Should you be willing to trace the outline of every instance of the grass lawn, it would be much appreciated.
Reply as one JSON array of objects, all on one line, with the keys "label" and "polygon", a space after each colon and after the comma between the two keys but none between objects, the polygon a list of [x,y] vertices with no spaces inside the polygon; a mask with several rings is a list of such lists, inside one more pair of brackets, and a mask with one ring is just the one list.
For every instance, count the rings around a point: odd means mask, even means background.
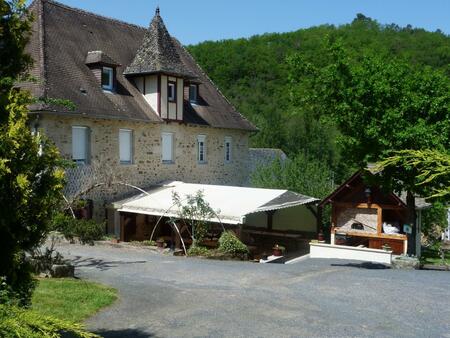
[{"label": "grass lawn", "polygon": [[[442,260],[437,246],[431,246],[426,248],[422,248],[422,258],[421,256],[422,263],[427,264],[438,265],[442,265]],[[446,252],[444,263],[450,265],[450,252]]]},{"label": "grass lawn", "polygon": [[117,298],[117,292],[115,289],[99,284],[82,280],[74,279],[53,279],[39,279],[39,283],[33,295],[32,302],[32,309],[41,314],[53,316],[60,319],[69,320],[73,322],[81,322],[90,316],[94,314],[100,309],[113,303]]}]

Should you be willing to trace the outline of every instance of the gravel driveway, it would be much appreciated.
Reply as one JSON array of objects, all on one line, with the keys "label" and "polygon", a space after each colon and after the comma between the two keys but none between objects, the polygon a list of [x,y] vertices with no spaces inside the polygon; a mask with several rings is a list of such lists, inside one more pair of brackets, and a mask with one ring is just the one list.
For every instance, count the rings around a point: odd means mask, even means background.
[{"label": "gravel driveway", "polygon": [[75,262],[77,276],[111,285],[119,290],[120,300],[111,307],[102,311],[87,322],[88,327],[106,337],[278,337],[333,336],[450,337],[450,273],[435,271],[405,271],[386,269],[381,266],[346,261],[310,259],[291,265],[269,264],[257,264],[245,262],[216,261],[160,255],[144,249],[127,249],[108,246],[88,246],[60,244],[58,251]]}]

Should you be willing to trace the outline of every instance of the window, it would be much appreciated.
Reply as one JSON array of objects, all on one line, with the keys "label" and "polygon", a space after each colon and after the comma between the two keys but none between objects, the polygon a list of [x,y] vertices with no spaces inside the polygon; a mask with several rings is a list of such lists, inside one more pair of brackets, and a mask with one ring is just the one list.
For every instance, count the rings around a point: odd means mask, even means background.
[{"label": "window", "polygon": [[102,79],[101,77],[102,84],[102,88],[106,90],[112,90],[113,88],[113,72],[114,74],[113,68],[109,67],[103,67],[102,70]]},{"label": "window", "polygon": [[176,83],[174,82],[168,82],[168,100],[172,102],[175,102],[176,100]]},{"label": "window", "polygon": [[173,133],[162,133],[162,162],[165,163],[172,163],[174,162],[173,155]]},{"label": "window", "polygon": [[88,164],[89,160],[89,128],[80,126],[72,126],[72,158],[74,162],[80,165]]},{"label": "window", "polygon": [[197,158],[199,163],[206,163],[206,136],[204,135],[199,135],[197,138]]},{"label": "window", "polygon": [[227,163],[231,162],[232,150],[232,141],[231,137],[225,137],[225,147],[224,145],[225,151],[225,162]]},{"label": "window", "polygon": [[189,101],[192,103],[197,103],[198,99],[198,86],[194,84],[193,86],[192,83],[189,87]]},{"label": "window", "polygon": [[133,134],[132,130],[126,129],[120,129],[119,132],[119,151],[120,163],[123,164],[132,164],[133,162],[132,157],[133,159]]}]

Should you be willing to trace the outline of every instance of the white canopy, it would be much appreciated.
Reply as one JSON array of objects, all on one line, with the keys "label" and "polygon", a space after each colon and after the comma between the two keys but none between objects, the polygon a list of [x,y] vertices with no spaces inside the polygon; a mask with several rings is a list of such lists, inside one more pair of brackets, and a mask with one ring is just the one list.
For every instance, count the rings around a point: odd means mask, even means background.
[{"label": "white canopy", "polygon": [[147,194],[142,193],[129,199],[114,203],[114,206],[118,211],[159,216],[178,217],[178,210],[173,200],[173,193],[177,193],[183,203],[187,195],[194,195],[200,190],[203,194],[203,198],[217,214],[216,218],[209,220],[212,222],[220,222],[228,224],[241,224],[245,222],[245,216],[249,214],[265,211],[281,209],[301,205],[310,204],[319,201],[319,199],[302,195],[286,190],[254,188],[231,186],[196,184],[186,183],[177,181],[172,181],[147,191]]}]

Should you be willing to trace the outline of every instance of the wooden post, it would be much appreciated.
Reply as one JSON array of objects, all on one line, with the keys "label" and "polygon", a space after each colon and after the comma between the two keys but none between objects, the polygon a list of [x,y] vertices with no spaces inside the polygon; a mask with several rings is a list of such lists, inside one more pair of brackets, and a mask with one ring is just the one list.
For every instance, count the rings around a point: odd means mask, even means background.
[{"label": "wooden post", "polygon": [[316,228],[317,234],[321,231],[323,230],[322,217],[323,208],[322,206],[318,206],[317,208],[316,221]]},{"label": "wooden post", "polygon": [[268,230],[272,230],[273,228],[273,215],[275,214],[276,210],[269,210],[271,211],[266,211],[267,219],[267,228]]},{"label": "wooden post", "polygon": [[120,241],[124,242],[124,236],[125,228],[124,230],[125,224],[124,224],[125,222],[125,217],[123,213],[121,211],[120,213]]}]

